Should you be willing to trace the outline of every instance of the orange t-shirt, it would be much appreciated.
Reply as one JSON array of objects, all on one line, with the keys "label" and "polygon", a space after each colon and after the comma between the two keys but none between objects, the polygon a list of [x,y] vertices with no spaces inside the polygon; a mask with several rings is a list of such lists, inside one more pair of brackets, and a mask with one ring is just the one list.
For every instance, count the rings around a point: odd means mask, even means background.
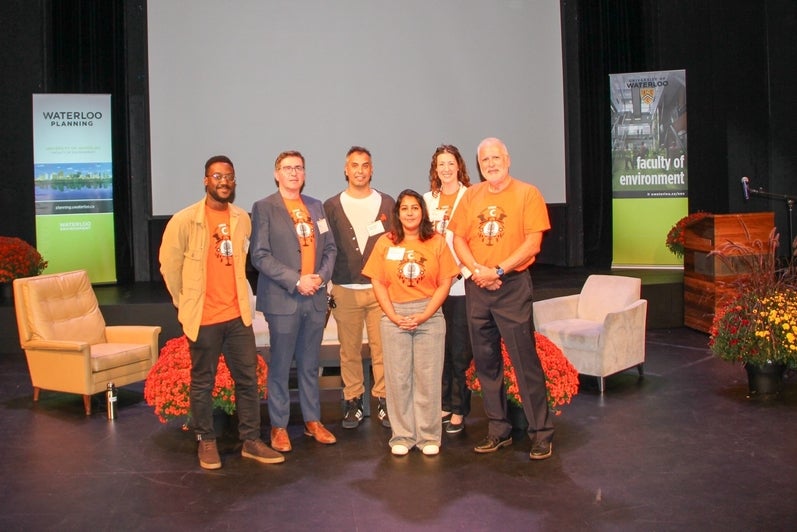
[{"label": "orange t-shirt", "polygon": [[[484,182],[468,187],[447,227],[455,234],[465,239],[476,261],[481,264],[492,267],[496,267],[522,244],[526,235],[537,232],[543,232],[550,229],[550,223],[544,198],[535,186],[512,178],[508,187],[497,193],[489,192],[489,182]],[[524,270],[534,262],[535,258],[531,257],[527,262],[516,267],[517,271]]]},{"label": "orange t-shirt", "polygon": [[386,233],[378,239],[364,268],[362,274],[385,284],[391,301],[399,303],[414,301],[431,297],[438,286],[440,279],[452,278],[459,274],[459,270],[444,238],[437,233],[427,241],[413,240],[405,240],[396,246]]},{"label": "orange t-shirt", "polygon": [[444,194],[441,192],[439,196],[437,211],[434,215],[430,212],[430,218],[433,218],[434,227],[436,232],[444,236],[449,220],[450,220],[453,207],[458,195],[458,191],[452,194]]},{"label": "orange t-shirt", "polygon": [[240,317],[240,310],[238,305],[233,256],[234,251],[231,239],[231,232],[229,210],[217,211],[205,206],[205,218],[208,229],[209,251],[207,255],[206,270],[207,276],[205,297],[202,318],[200,325],[208,325],[225,322]]},{"label": "orange t-shirt", "polygon": [[293,222],[295,228],[295,232],[300,246],[301,260],[301,274],[304,275],[314,273],[315,267],[315,254],[316,250],[315,241],[315,232],[312,218],[303,202],[299,199],[291,199],[283,198],[284,202]]}]

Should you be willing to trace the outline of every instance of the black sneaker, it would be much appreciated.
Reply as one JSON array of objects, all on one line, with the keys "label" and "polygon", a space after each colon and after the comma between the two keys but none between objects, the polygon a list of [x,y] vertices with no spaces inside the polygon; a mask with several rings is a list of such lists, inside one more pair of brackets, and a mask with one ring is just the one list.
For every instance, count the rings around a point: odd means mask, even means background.
[{"label": "black sneaker", "polygon": [[445,432],[448,434],[458,434],[464,430],[464,420],[460,423],[453,423],[449,422],[445,427]]},{"label": "black sneaker", "polygon": [[351,429],[357,428],[364,418],[364,414],[361,397],[357,397],[353,399],[347,400],[345,412],[342,422],[342,428]]},{"label": "black sneaker", "polygon": [[552,442],[536,442],[536,440],[534,444],[533,444],[529,455],[531,460],[541,460],[549,458],[552,454]]},{"label": "black sneaker", "polygon": [[488,436],[473,449],[477,453],[489,453],[494,452],[503,447],[510,446],[513,442],[511,435],[502,438],[500,437]]},{"label": "black sneaker", "polygon": [[378,398],[377,412],[377,416],[381,423],[383,427],[387,428],[391,428],[391,424],[388,415],[386,404],[386,398]]}]

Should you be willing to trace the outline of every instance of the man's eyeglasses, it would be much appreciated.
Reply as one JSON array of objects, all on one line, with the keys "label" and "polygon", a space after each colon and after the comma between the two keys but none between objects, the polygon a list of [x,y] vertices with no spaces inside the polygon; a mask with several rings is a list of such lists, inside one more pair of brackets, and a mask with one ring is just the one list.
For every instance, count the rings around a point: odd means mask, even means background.
[{"label": "man's eyeglasses", "polygon": [[302,166],[283,166],[279,169],[287,173],[294,173],[292,172],[300,173],[304,171],[304,167]]},{"label": "man's eyeglasses", "polygon": [[212,178],[218,182],[225,180],[230,183],[235,182],[236,178],[235,174],[225,174],[215,173],[207,176]]}]

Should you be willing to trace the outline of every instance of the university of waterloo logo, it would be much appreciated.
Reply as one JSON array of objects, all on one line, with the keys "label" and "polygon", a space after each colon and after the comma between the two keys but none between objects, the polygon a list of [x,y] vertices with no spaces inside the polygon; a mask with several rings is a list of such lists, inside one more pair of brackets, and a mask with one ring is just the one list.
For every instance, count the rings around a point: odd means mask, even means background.
[{"label": "university of waterloo logo", "polygon": [[501,208],[497,206],[489,206],[478,215],[479,223],[479,237],[485,245],[492,246],[499,242],[504,233],[504,220],[507,216]]},{"label": "university of waterloo logo", "polygon": [[428,260],[420,254],[412,250],[408,250],[405,255],[404,259],[398,264],[398,276],[402,283],[408,286],[414,286],[419,282],[423,280],[426,274],[425,263]]},{"label": "university of waterloo logo", "polygon": [[640,88],[640,96],[641,100],[644,104],[648,105],[652,104],[655,98],[655,88]]}]

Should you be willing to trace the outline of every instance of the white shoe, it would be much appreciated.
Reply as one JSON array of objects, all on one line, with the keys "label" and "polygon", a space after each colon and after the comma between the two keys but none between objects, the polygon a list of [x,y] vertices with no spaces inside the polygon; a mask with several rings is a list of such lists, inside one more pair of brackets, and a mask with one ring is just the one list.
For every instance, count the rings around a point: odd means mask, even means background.
[{"label": "white shoe", "polygon": [[434,444],[429,444],[425,446],[424,446],[422,450],[423,454],[427,456],[433,456],[438,454],[439,452],[439,446]]},{"label": "white shoe", "polygon": [[409,450],[407,446],[400,444],[396,444],[391,447],[391,453],[394,455],[399,456],[403,456],[408,454]]}]

